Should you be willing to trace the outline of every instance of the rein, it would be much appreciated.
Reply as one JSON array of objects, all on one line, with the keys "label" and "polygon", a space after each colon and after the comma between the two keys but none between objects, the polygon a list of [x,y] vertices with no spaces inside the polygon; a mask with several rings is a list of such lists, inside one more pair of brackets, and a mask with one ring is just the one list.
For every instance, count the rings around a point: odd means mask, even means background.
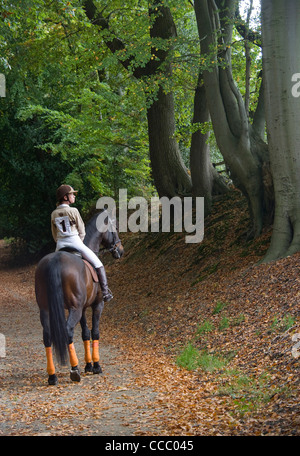
[{"label": "rein", "polygon": [[118,249],[118,244],[122,243],[121,242],[121,240],[118,240],[113,246],[109,248],[103,247],[99,249],[99,252],[98,252],[93,252],[97,254],[98,253],[100,254],[100,252],[106,253],[110,253],[117,252],[119,257],[120,257],[119,253],[117,249]]}]

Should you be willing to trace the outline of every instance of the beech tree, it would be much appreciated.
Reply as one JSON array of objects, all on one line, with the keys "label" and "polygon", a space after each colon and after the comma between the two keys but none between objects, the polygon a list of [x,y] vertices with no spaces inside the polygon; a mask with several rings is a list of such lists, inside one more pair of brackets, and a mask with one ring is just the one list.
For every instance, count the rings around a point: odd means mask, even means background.
[{"label": "beech tree", "polygon": [[300,54],[299,50],[300,36],[300,2],[295,0],[288,0],[284,2],[280,0],[262,0],[262,32],[263,54],[263,66],[265,86],[265,101],[268,139],[271,167],[274,184],[275,200],[275,215],[271,245],[264,261],[268,261],[292,254],[300,250],[300,178],[300,130],[299,126],[300,112],[300,98],[294,96],[293,90],[293,75],[300,73]]},{"label": "beech tree", "polygon": [[[144,25],[149,31],[149,38],[152,43],[151,52],[145,48],[144,53],[149,58],[140,62],[132,55],[123,58],[122,51],[129,53],[128,44],[117,36],[110,23],[110,13],[98,10],[93,0],[85,0],[84,4],[86,13],[93,25],[98,27],[98,31],[112,52],[122,56],[119,61],[137,80],[150,80],[155,78],[157,84],[155,93],[145,90],[147,110],[149,149],[152,176],[159,196],[165,196],[169,197],[191,195],[205,197],[205,209],[207,214],[211,209],[212,192],[220,193],[227,190],[223,180],[212,166],[207,140],[208,134],[198,129],[192,136],[190,155],[191,177],[182,159],[178,143],[175,136],[176,126],[174,97],[171,89],[166,88],[163,82],[172,79],[172,40],[176,39],[177,35],[176,27],[169,6],[164,1],[148,2],[148,8],[144,7],[143,11],[148,11],[148,22]],[[209,113],[206,100],[205,90],[202,83],[202,75],[195,84],[194,109],[193,123],[202,123],[209,120]],[[141,2],[138,8],[142,9]],[[143,34],[147,35],[146,29]]]},{"label": "beech tree", "polygon": [[[272,260],[295,253],[300,250],[300,185],[299,181],[300,161],[299,145],[300,137],[299,123],[300,103],[292,88],[295,74],[299,73],[300,63],[299,45],[300,39],[299,21],[300,17],[300,3],[293,0],[283,2],[279,0],[262,0],[262,24],[263,83],[261,87],[259,101],[253,119],[249,119],[247,97],[244,101],[233,79],[231,68],[231,47],[234,19],[238,2],[234,0],[196,0],[194,2],[202,53],[211,60],[211,67],[203,73],[209,109],[217,142],[236,186],[241,189],[248,199],[253,222],[253,235],[259,235],[263,226],[265,215],[272,216],[273,202],[275,200],[275,212],[271,244],[264,261]],[[250,37],[250,30],[242,26],[239,30],[247,41]],[[266,118],[268,144],[264,143],[265,120]]]},{"label": "beech tree", "polygon": [[[295,88],[300,68],[298,47],[300,7],[296,1],[262,0],[262,38],[249,27],[250,12],[243,23],[236,9],[241,2],[234,0],[196,0],[178,5],[176,0],[81,0],[54,2],[50,0],[27,0],[23,2],[4,1],[2,6],[0,28],[0,71],[7,73],[7,97],[1,99],[1,116],[0,130],[4,139],[0,152],[0,170],[4,186],[1,198],[6,204],[3,219],[8,220],[12,198],[20,198],[19,194],[10,190],[10,179],[14,180],[13,168],[24,175],[24,160],[17,144],[8,133],[28,130],[25,146],[28,166],[38,158],[46,171],[52,166],[58,181],[64,175],[75,186],[80,185],[86,209],[93,195],[109,193],[115,195],[120,185],[150,195],[153,191],[153,180],[159,196],[205,196],[206,214],[210,209],[214,192],[224,191],[224,186],[212,164],[208,142],[210,120],[213,127],[215,138],[235,186],[241,190],[248,200],[252,224],[251,235],[259,235],[266,220],[272,221],[275,207],[274,227],[271,245],[266,261],[299,251],[299,157],[297,151],[299,140],[298,120],[300,104]],[[250,88],[250,55],[251,41],[259,45],[263,54],[263,71],[258,67],[255,88]],[[261,85],[255,111],[249,100]],[[17,232],[22,233],[19,221],[14,223]],[[28,200],[32,200],[32,188],[28,189]],[[148,162],[148,148],[151,165],[151,180]],[[245,71],[245,83],[238,76]],[[240,62],[246,62],[246,68],[242,71]]]},{"label": "beech tree", "polygon": [[[194,197],[204,197],[204,206],[205,216],[211,212],[213,196],[227,192],[228,188],[225,181],[213,166],[211,161],[210,148],[208,142],[209,136],[209,132],[202,131],[199,127],[192,135],[191,139],[190,154],[190,165],[192,184],[192,192]],[[193,124],[204,125],[210,121],[210,117],[204,83],[202,73],[200,73],[195,91],[194,101]]]},{"label": "beech tree", "polygon": [[262,98],[257,106],[257,113],[250,123],[248,108],[232,76],[231,61],[231,47],[235,13],[237,1],[233,0],[195,0],[194,4],[202,53],[210,62],[210,67],[203,71],[203,75],[209,110],[217,143],[226,163],[235,186],[241,190],[248,200],[252,223],[251,235],[256,236],[260,234],[263,226],[266,209],[270,209],[272,196],[272,181],[270,177],[268,149],[263,137],[265,119],[261,107]]},{"label": "beech tree", "polygon": [[[156,95],[148,93],[147,109],[149,148],[152,174],[157,191],[160,196],[172,197],[176,195],[191,194],[191,179],[183,162],[175,136],[174,98],[171,91],[167,92],[163,89],[162,84],[158,83]],[[167,78],[171,76],[171,66],[168,57],[171,50],[169,40],[176,36],[176,28],[169,8],[164,6],[162,1],[158,1],[153,8],[150,4],[148,9],[149,19],[148,25],[150,29],[149,38],[165,41],[166,45],[157,44],[152,47],[147,61],[139,64],[135,61],[133,56],[119,60],[124,67],[130,70],[135,78],[139,79],[162,74]],[[110,50],[114,53],[126,52],[126,44],[116,36],[110,26],[108,13],[105,18],[103,11],[98,10],[93,0],[85,0],[84,5],[87,16],[94,26],[98,27],[99,35],[102,33],[103,38]],[[103,30],[109,32],[107,35],[103,34]]]}]

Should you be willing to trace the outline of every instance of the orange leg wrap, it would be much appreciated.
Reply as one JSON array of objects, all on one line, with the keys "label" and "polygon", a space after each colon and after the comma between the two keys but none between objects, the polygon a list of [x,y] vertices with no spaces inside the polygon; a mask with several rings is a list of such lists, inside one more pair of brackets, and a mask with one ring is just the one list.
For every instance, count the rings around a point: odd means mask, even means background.
[{"label": "orange leg wrap", "polygon": [[99,341],[97,340],[93,340],[92,343],[92,356],[93,362],[99,362]]},{"label": "orange leg wrap", "polygon": [[85,360],[86,363],[91,363],[92,361],[90,346],[90,340],[86,340],[87,341],[84,341],[85,358]]},{"label": "orange leg wrap", "polygon": [[73,343],[70,343],[68,347],[69,351],[69,355],[70,361],[71,366],[74,367],[78,365],[78,359],[76,353],[75,348]]},{"label": "orange leg wrap", "polygon": [[52,352],[52,348],[50,347],[45,347],[46,351],[47,363],[47,371],[48,375],[53,375],[55,372],[55,368],[53,360]]}]

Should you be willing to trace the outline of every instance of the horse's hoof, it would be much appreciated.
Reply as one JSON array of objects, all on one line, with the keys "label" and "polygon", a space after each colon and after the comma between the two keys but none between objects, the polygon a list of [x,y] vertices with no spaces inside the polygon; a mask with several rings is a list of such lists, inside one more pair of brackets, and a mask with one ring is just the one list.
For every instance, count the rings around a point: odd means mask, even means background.
[{"label": "horse's hoof", "polygon": [[72,367],[70,371],[70,379],[75,382],[80,382],[81,379],[79,370],[77,366],[76,367]]},{"label": "horse's hoof", "polygon": [[56,375],[54,373],[53,375],[49,375],[48,382],[49,385],[56,385],[58,383],[58,379]]},{"label": "horse's hoof", "polygon": [[93,374],[101,374],[102,372],[102,370],[100,364],[97,362],[95,362],[93,366]]},{"label": "horse's hoof", "polygon": [[85,373],[91,373],[93,372],[93,368],[92,363],[87,363],[85,367]]}]

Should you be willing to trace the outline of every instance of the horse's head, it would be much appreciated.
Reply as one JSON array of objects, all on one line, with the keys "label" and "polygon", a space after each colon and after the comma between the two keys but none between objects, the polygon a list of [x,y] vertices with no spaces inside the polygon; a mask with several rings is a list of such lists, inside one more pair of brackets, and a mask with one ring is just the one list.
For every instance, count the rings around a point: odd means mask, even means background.
[{"label": "horse's head", "polygon": [[116,225],[109,219],[109,223],[112,225],[103,233],[102,238],[102,243],[103,247],[111,253],[114,258],[119,259],[121,258],[124,252],[124,249],[120,239],[118,235],[118,233]]},{"label": "horse's head", "polygon": [[111,252],[114,258],[119,259],[123,256],[124,250],[120,239],[118,233],[116,222],[112,220],[105,210],[92,218],[87,225],[86,236],[84,240],[84,243],[95,252],[98,252],[100,248],[100,245],[102,245],[104,250]]}]

